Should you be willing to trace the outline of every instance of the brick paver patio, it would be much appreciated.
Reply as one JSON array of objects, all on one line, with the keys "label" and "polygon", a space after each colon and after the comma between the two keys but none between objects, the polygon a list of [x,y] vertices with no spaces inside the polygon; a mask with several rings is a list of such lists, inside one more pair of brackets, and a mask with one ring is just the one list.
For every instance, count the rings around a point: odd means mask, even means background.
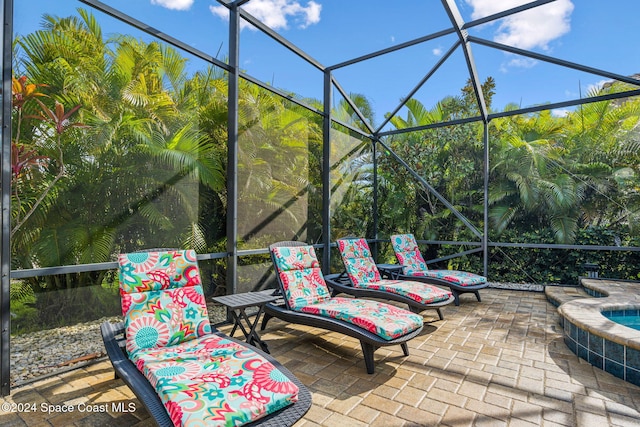
[{"label": "brick paver patio", "polygon": [[[358,342],[342,335],[272,320],[263,336],[269,344],[272,354],[300,378],[313,394],[313,407],[296,426],[522,426],[640,426],[640,388],[593,367],[570,352],[562,340],[555,307],[548,303],[543,293],[486,288],[482,293],[483,302],[477,302],[472,295],[463,295],[460,307],[449,306],[444,309],[445,321],[429,316],[423,334],[409,343],[410,357],[403,357],[400,347],[385,347],[376,351],[376,373],[367,376]],[[114,380],[109,361],[99,363],[14,389],[9,399],[1,400],[0,426],[142,426],[153,425],[146,412],[121,380]],[[23,405],[19,414],[5,411],[18,408],[18,403]]]}]

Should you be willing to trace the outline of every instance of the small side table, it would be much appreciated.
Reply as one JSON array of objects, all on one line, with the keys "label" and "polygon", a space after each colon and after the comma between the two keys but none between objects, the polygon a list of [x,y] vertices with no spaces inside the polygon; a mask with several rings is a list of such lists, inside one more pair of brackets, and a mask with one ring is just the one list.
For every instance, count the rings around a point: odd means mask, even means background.
[{"label": "small side table", "polygon": [[[276,301],[282,297],[278,295],[273,295],[274,289],[264,291],[243,293],[216,297],[211,299],[226,306],[230,311],[234,321],[234,325],[229,335],[233,337],[235,331],[239,328],[244,334],[247,343],[255,346],[259,345],[263,351],[269,353],[267,343],[262,340],[256,330],[257,325],[260,317],[263,313],[265,304]],[[249,318],[244,310],[250,307],[258,307],[258,311],[253,322]]]},{"label": "small side table", "polygon": [[403,266],[396,264],[377,264],[377,267],[382,274],[386,274],[387,275],[392,279],[398,279],[403,270]]}]

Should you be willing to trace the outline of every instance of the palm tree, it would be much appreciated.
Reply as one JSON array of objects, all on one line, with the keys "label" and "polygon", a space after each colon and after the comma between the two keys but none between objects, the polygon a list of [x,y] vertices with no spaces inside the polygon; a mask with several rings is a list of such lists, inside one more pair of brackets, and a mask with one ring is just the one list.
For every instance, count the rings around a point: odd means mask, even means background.
[{"label": "palm tree", "polygon": [[240,120],[238,182],[239,193],[238,198],[240,237],[246,247],[265,247],[267,242],[277,239],[306,238],[311,200],[317,193],[318,178],[312,178],[319,171],[310,167],[317,162],[309,152],[318,151],[312,147],[321,143],[320,125],[309,114],[278,96],[247,82],[243,82],[240,92],[239,109]]},{"label": "palm tree", "polygon": [[[628,99],[620,101],[601,102],[584,105],[568,116],[566,125],[567,145],[572,163],[572,169],[585,185],[585,199],[582,205],[583,220],[585,225],[609,226],[623,224],[633,228],[640,206],[640,194],[636,191],[639,173],[640,155],[639,147],[640,99]],[[621,84],[617,83],[593,92],[589,96],[600,95],[619,90]]]},{"label": "palm tree", "polygon": [[[219,83],[202,86],[200,76],[191,83],[185,71],[186,61],[173,49],[155,42],[146,43],[127,36],[115,36],[105,42],[99,25],[91,14],[79,9],[79,17],[59,18],[46,16],[42,30],[18,38],[18,64],[30,81],[46,84],[47,99],[41,102],[46,111],[56,111],[63,105],[78,115],[78,120],[90,128],[78,128],[58,135],[59,167],[48,171],[52,188],[47,198],[25,222],[12,241],[15,267],[51,266],[108,261],[116,253],[146,247],[179,247],[186,241],[204,246],[199,226],[199,200],[202,187],[216,192],[224,188],[224,168],[215,134],[201,131],[199,118],[208,115],[209,123],[220,121],[220,111],[198,109],[198,99],[206,91],[214,92]],[[82,272],[63,276],[48,276],[41,281],[32,279],[35,290],[85,287],[92,284],[101,285],[106,276],[105,272]],[[48,134],[42,123],[29,136],[36,146],[42,146]],[[92,310],[77,292],[72,295],[69,304],[80,304]],[[219,126],[208,126],[206,131],[218,132]],[[60,304],[53,304],[58,312]]]},{"label": "palm tree", "polygon": [[[476,222],[481,221],[482,203],[482,127],[476,123],[463,125],[440,127],[428,130],[419,130],[394,136],[389,142],[395,151],[431,186],[469,219]],[[460,236],[464,240],[471,236],[468,231],[445,206],[441,204],[436,196],[413,180],[406,172],[393,167],[395,177],[405,188],[398,188],[408,196],[407,204],[413,204],[413,213],[404,217],[414,219],[406,224],[396,224],[396,230],[412,230],[420,238],[453,240]],[[475,107],[464,88],[461,97],[446,97],[429,110],[417,99],[411,99],[406,102],[406,118],[397,115],[390,120],[397,129],[408,129],[446,122],[461,117],[472,115]],[[486,83],[489,89],[491,80]]]},{"label": "palm tree", "polygon": [[507,226],[517,210],[529,211],[534,210],[539,203],[539,196],[536,184],[541,175],[545,175],[549,166],[548,158],[556,147],[554,143],[562,128],[560,124],[556,124],[548,112],[542,116],[516,117],[505,120],[492,122],[498,136],[492,140],[491,153],[491,173],[495,178],[491,180],[495,184],[490,194],[490,204],[501,203],[511,198],[510,202],[495,207],[495,212],[510,211],[511,215],[493,223],[499,233]]},{"label": "palm tree", "polygon": [[[611,225],[634,216],[638,200],[632,177],[639,159],[637,154],[631,155],[635,131],[640,119],[640,102],[632,100],[621,103],[610,101],[587,104],[562,118],[552,116],[550,110],[531,115],[494,120],[491,156],[490,217],[494,228],[499,234],[510,225],[516,224],[523,230],[532,227],[550,227],[559,243],[573,243],[578,229],[593,225]],[[591,96],[602,94],[594,92]]]}]

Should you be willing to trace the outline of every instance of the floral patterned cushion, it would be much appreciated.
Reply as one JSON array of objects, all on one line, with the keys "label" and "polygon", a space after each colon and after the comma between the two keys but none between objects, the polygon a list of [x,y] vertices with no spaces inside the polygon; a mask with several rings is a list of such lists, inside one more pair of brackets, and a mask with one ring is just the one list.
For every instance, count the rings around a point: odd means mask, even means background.
[{"label": "floral patterned cushion", "polygon": [[403,266],[403,273],[408,276],[427,277],[431,277],[443,280],[463,286],[472,286],[486,283],[486,278],[482,276],[462,271],[452,270],[429,270],[420,252],[417,242],[412,234],[391,235],[392,245],[399,263]]},{"label": "floral patterned cushion", "polygon": [[272,250],[273,256],[283,288],[284,294],[290,309],[297,310],[307,305],[328,300],[331,296],[329,289],[327,287],[321,272],[319,264],[313,246],[300,246],[298,247],[277,247]]},{"label": "floral patterned cushion", "polygon": [[417,242],[412,234],[391,235],[391,243],[399,263],[403,266],[403,273],[406,275],[410,275],[416,271],[424,271],[428,270],[427,265],[420,252]]},{"label": "floral patterned cushion", "polygon": [[138,350],[143,349],[175,345],[211,333],[211,329],[194,250],[176,251],[123,254],[119,255],[121,300],[127,341],[126,347],[130,357]]},{"label": "floral patterned cushion", "polygon": [[408,311],[388,304],[372,301],[348,298],[332,298],[320,270],[313,246],[300,246],[298,247],[277,247],[272,249],[273,256],[285,295],[292,310],[334,318],[354,324],[383,338],[389,340],[399,337],[422,326],[423,322],[422,317]]},{"label": "floral patterned cushion", "polygon": [[444,290],[432,285],[417,282],[402,280],[388,280],[382,279],[374,261],[371,256],[371,252],[365,239],[341,239],[337,242],[345,266],[350,279],[353,286],[357,288],[377,290],[401,295],[412,299],[423,304],[428,304],[448,300],[452,295],[450,291]]},{"label": "floral patterned cushion", "polygon": [[418,277],[430,277],[439,279],[462,286],[472,286],[486,283],[486,277],[467,272],[452,270],[427,270],[425,271],[412,271],[410,275]]},{"label": "floral patterned cushion", "polygon": [[125,254],[119,255],[121,300],[125,323],[126,347],[129,357],[155,388],[175,426],[198,425],[222,425],[235,426],[256,420],[296,401],[299,388],[270,362],[249,347],[212,333],[205,302],[195,252],[188,250]]},{"label": "floral patterned cushion", "polygon": [[191,250],[178,250],[176,251],[152,252],[141,252],[122,254],[118,256],[120,289],[121,294],[127,294],[166,289],[202,285],[199,273],[195,251]]},{"label": "floral patterned cushion", "polygon": [[189,341],[171,347],[143,349],[138,352],[134,361],[139,369],[154,387],[168,411],[171,419],[176,426],[207,425],[235,426],[254,421],[297,401],[298,387],[276,368],[272,363],[246,346],[214,334]]},{"label": "floral patterned cushion", "polygon": [[365,239],[338,239],[337,244],[347,273],[354,286],[374,282],[380,282],[381,276],[372,257],[369,247]]},{"label": "floral patterned cushion", "polygon": [[401,295],[412,299],[422,304],[426,304],[435,303],[448,300],[452,297],[452,293],[448,291],[429,284],[405,280],[391,280],[383,279],[377,282],[362,283],[357,286],[359,288],[369,289],[382,291]]},{"label": "floral patterned cushion", "polygon": [[370,300],[335,297],[329,300],[309,305],[302,308],[302,312],[321,315],[342,320],[358,326],[387,340],[391,340],[404,335],[422,326],[423,317],[392,305]]}]

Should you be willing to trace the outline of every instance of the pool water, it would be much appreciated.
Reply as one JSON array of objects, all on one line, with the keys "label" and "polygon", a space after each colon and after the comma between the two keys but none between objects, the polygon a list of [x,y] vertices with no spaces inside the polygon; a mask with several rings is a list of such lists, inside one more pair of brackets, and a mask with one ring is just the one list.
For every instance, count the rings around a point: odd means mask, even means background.
[{"label": "pool water", "polygon": [[638,330],[640,330],[640,310],[618,310],[616,311],[607,311],[603,312],[603,315],[610,320],[625,326]]}]

